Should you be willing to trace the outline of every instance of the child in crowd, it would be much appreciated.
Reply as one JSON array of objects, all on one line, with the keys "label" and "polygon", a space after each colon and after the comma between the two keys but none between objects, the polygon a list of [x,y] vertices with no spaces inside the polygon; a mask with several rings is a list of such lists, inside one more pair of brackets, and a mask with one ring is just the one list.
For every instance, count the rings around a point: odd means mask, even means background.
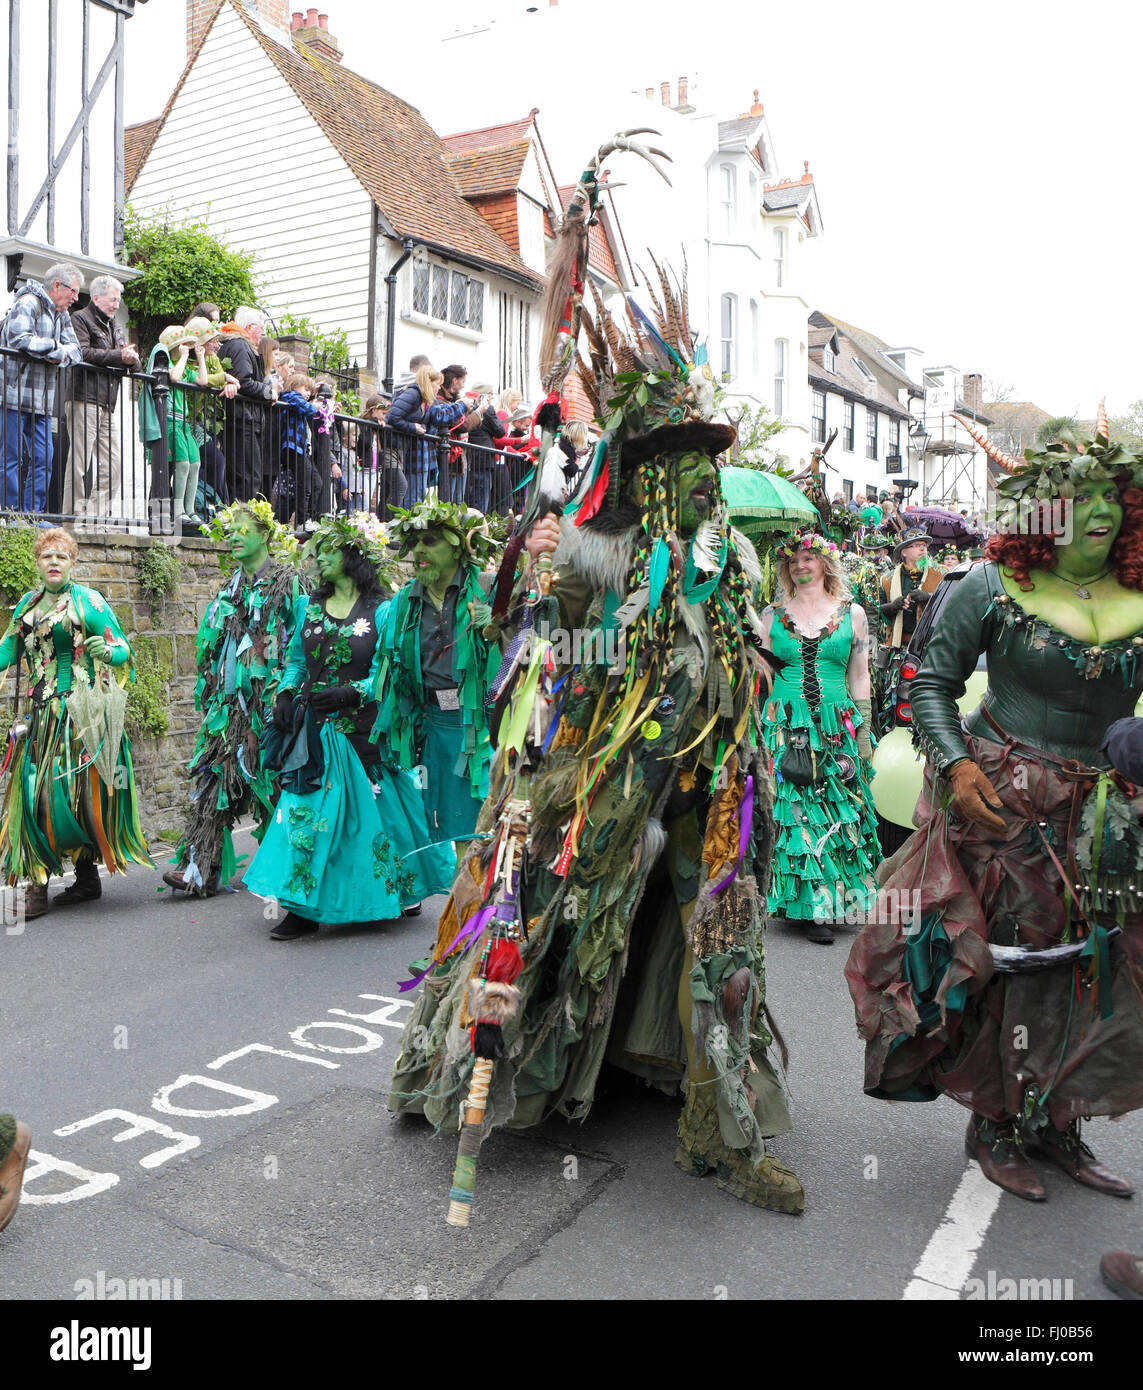
[{"label": "child in crowd", "polygon": [[310,422],[318,418],[319,412],[311,399],[315,392],[315,384],[304,375],[296,374],[287,379],[285,391],[279,400],[280,411],[278,416],[280,472],[273,488],[275,516],[282,524],[293,518],[295,524],[302,525],[309,511],[317,506],[321,487],[321,479],[313,463],[310,441]]}]

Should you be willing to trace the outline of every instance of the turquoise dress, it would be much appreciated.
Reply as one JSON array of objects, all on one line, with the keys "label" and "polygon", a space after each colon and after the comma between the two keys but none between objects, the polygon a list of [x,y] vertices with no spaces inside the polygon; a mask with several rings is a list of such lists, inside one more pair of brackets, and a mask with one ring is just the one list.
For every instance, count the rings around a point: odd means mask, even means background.
[{"label": "turquoise dress", "polygon": [[408,773],[380,766],[378,750],[367,738],[377,713],[373,696],[379,665],[378,650],[387,604],[373,607],[361,598],[345,619],[332,619],[321,604],[303,597],[297,601],[293,637],[280,689],[297,690],[312,676],[314,690],[353,685],[362,697],[356,707],[317,718],[326,773],[319,788],[310,792],[282,791],[255,861],[243,880],[252,892],[275,899],[283,908],[309,920],[332,924],[395,919],[407,905],[449,890],[456,862],[448,844],[413,853],[431,842],[416,780]]},{"label": "turquoise dress", "polygon": [[[847,689],[846,675],[853,635],[850,604],[845,604],[821,633],[811,639],[799,633],[782,608],[774,608],[770,639],[771,649],[789,664],[776,677],[764,713],[764,736],[775,765],[775,846],[768,903],[769,914],[796,920],[843,920],[849,912],[857,922],[875,900],[874,870],[881,857],[872,798],[854,736],[863,719]],[[792,733],[806,731],[820,771],[819,780],[810,786],[796,786],[780,775]]]}]

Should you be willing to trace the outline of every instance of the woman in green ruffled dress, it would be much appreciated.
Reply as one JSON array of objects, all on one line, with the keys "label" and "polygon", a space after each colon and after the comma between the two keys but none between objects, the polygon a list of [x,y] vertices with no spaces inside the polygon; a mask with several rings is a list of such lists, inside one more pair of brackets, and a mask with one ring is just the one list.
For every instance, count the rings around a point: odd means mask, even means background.
[{"label": "woman in green ruffled dress", "polygon": [[418,786],[410,773],[381,767],[381,754],[368,737],[376,716],[375,689],[381,664],[379,643],[388,603],[379,572],[390,565],[382,547],[347,519],[327,517],[313,539],[321,584],[311,599],[297,600],[291,646],[275,705],[274,722],[285,731],[304,718],[308,726],[308,759],[304,767],[283,772],[283,789],[256,860],[244,879],[245,886],[288,910],[270,934],[273,940],[291,940],[317,931],[319,923],[342,924],[393,919],[416,911],[421,898],[449,890],[455,861],[449,845],[431,845]]},{"label": "woman in green ruffled dress", "polygon": [[762,642],[787,664],[775,679],[764,713],[763,730],[775,766],[775,848],[768,902],[769,915],[804,923],[808,940],[829,945],[835,940],[831,923],[860,920],[875,898],[874,871],[881,857],[869,784],[871,718],[868,621],[864,610],[853,601],[843,577],[837,545],[819,535],[803,535],[779,549],[775,602],[762,616]]},{"label": "woman in green ruffled dress", "polygon": [[[63,873],[65,856],[72,854],[77,881],[55,897],[56,904],[73,905],[102,896],[97,860],[111,873],[123,872],[129,862],[152,866],[140,821],[129,737],[111,721],[94,747],[83,731],[78,702],[86,685],[110,699],[112,681],[124,682],[132,653],[110,604],[95,590],[74,582],[70,576],[79,551],[74,538],[60,528],[40,531],[35,544],[38,584],[19,600],[0,646],[0,672],[16,665],[20,675],[27,674],[30,708],[9,734],[8,781],[0,830],[0,873],[10,885],[29,878],[23,913],[28,920],[48,911],[47,886],[50,876]],[[117,739],[117,749],[103,749],[103,739]]]}]

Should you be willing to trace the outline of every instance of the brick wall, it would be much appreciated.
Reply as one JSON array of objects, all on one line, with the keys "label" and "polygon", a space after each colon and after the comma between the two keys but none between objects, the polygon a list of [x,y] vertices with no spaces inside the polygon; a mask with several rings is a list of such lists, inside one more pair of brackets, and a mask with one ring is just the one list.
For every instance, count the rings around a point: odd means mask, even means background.
[{"label": "brick wall", "polygon": [[77,581],[98,590],[111,604],[132,646],[142,637],[153,643],[156,656],[171,669],[168,706],[169,729],[165,737],[132,736],[132,748],[143,828],[157,858],[162,848],[157,832],[182,829],[187,809],[187,784],[184,768],[192,751],[200,720],[192,700],[197,673],[195,638],[205,607],[223,582],[218,557],[224,548],[203,538],[183,538],[175,548],[185,573],[177,592],[153,612],[138,583],[137,558],[152,542],[149,537],[129,535],[85,536],[78,534],[79,556],[74,572]]}]

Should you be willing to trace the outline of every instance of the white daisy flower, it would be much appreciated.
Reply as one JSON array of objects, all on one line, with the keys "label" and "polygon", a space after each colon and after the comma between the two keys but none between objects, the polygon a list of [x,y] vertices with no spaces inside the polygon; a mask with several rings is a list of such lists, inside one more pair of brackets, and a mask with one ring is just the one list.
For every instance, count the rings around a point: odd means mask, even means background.
[{"label": "white daisy flower", "polygon": [[357,637],[361,637],[367,635],[371,630],[371,622],[366,618],[359,618],[352,626],[352,634]]}]

